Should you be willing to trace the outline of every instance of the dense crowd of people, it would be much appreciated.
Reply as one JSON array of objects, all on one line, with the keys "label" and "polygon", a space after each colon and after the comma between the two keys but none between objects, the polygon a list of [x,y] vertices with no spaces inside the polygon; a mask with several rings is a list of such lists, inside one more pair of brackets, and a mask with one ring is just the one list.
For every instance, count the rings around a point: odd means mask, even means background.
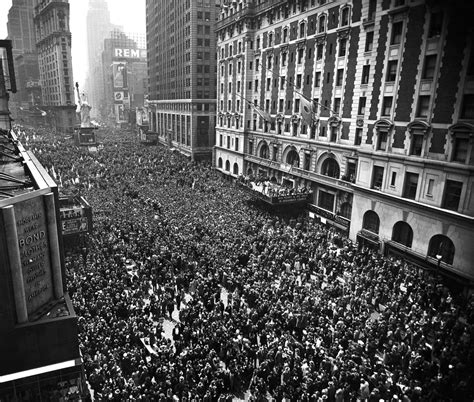
[{"label": "dense crowd of people", "polygon": [[[73,146],[71,139],[55,137],[23,127],[17,131],[59,184],[61,193],[78,192],[93,206],[94,228],[86,248],[67,256],[68,288],[79,320],[81,349],[88,381],[96,400],[167,401],[225,401],[237,398],[250,400],[333,401],[359,400],[374,401],[469,400],[473,399],[474,335],[474,298],[451,292],[438,277],[401,261],[387,258],[344,239],[335,246],[333,230],[303,216],[288,220],[252,206],[245,190],[222,178],[209,164],[193,162],[160,146],[143,146],[129,133],[109,129],[97,132],[105,147],[97,153]],[[164,321],[173,321],[172,335],[168,337],[163,328]],[[133,262],[134,273],[126,268]]]}]

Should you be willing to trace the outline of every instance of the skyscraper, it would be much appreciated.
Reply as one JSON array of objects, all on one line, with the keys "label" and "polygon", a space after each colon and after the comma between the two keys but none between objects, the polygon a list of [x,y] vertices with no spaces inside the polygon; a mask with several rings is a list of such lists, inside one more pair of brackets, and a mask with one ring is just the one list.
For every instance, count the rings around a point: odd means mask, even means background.
[{"label": "skyscraper", "polygon": [[61,132],[72,133],[76,122],[74,88],[71,53],[71,34],[69,24],[69,0],[35,0],[34,20],[36,33],[36,44],[39,56],[40,78],[43,96],[43,108],[47,110],[49,124]]},{"label": "skyscraper", "polygon": [[146,11],[147,58],[148,62],[150,120],[150,130],[159,134],[159,141],[177,149],[194,159],[210,158],[214,144],[215,110],[215,42],[216,0],[200,0],[196,1],[184,0],[146,0]]},{"label": "skyscraper", "polygon": [[34,23],[33,19],[34,9],[34,0],[13,0],[8,15],[7,27],[8,33],[8,38],[12,40],[13,46],[14,61],[17,80],[18,91],[10,98],[10,109],[14,118],[17,119],[23,112],[19,113],[20,109],[24,110],[41,103],[41,90],[39,78],[38,56],[36,48],[36,43]]},{"label": "skyscraper", "polygon": [[241,1],[222,1],[220,19],[217,24],[218,94],[215,159],[215,167],[228,176],[250,175],[294,187],[304,186],[311,189],[313,197],[308,206],[309,213],[320,221],[335,226],[360,245],[375,248],[387,254],[400,255],[420,266],[441,269],[450,274],[473,280],[474,238],[474,150],[471,143],[474,133],[474,36],[467,16],[472,14],[472,6],[462,1],[449,2],[393,0],[380,2],[376,0],[358,1],[337,0],[287,1],[270,0],[255,2]]},{"label": "skyscraper", "polygon": [[105,103],[104,94],[104,87],[102,59],[101,55],[104,47],[104,40],[109,34],[112,29],[110,21],[110,15],[107,2],[104,0],[89,0],[89,7],[87,15],[87,40],[88,62],[88,72],[86,90],[89,100],[89,102],[92,107],[90,116],[97,117],[102,114]]}]

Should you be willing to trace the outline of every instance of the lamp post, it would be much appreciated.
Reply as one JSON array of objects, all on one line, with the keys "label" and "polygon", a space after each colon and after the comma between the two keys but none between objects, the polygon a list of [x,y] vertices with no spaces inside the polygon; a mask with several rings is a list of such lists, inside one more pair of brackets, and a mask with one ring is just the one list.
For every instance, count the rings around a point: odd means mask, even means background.
[{"label": "lamp post", "polygon": [[439,274],[440,271],[440,264],[442,259],[442,255],[440,254],[438,254],[435,256],[437,260],[437,270]]}]

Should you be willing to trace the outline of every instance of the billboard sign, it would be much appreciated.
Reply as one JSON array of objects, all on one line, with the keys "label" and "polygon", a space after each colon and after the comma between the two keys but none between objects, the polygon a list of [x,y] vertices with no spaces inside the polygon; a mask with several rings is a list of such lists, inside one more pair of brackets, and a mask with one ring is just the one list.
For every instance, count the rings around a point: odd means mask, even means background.
[{"label": "billboard sign", "polygon": [[146,59],[147,55],[146,53],[146,49],[141,49],[119,48],[114,48],[114,57],[117,58],[139,59]]},{"label": "billboard sign", "polygon": [[112,66],[113,72],[113,84],[114,88],[120,89],[127,88],[128,83],[127,82],[127,70],[126,63],[122,62],[114,62]]}]

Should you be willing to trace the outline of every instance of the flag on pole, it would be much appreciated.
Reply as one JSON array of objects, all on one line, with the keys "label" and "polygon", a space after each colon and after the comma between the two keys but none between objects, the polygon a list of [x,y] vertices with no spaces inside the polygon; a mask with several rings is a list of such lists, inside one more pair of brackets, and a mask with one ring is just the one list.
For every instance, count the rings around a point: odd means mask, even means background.
[{"label": "flag on pole", "polygon": [[271,115],[267,112],[261,109],[256,105],[252,103],[250,103],[250,104],[257,114],[261,116],[264,120],[270,123],[274,122],[273,121],[273,119]]},{"label": "flag on pole", "polygon": [[303,121],[309,126],[313,125],[315,121],[315,106],[313,102],[302,96],[300,99],[301,101],[301,113]]}]

